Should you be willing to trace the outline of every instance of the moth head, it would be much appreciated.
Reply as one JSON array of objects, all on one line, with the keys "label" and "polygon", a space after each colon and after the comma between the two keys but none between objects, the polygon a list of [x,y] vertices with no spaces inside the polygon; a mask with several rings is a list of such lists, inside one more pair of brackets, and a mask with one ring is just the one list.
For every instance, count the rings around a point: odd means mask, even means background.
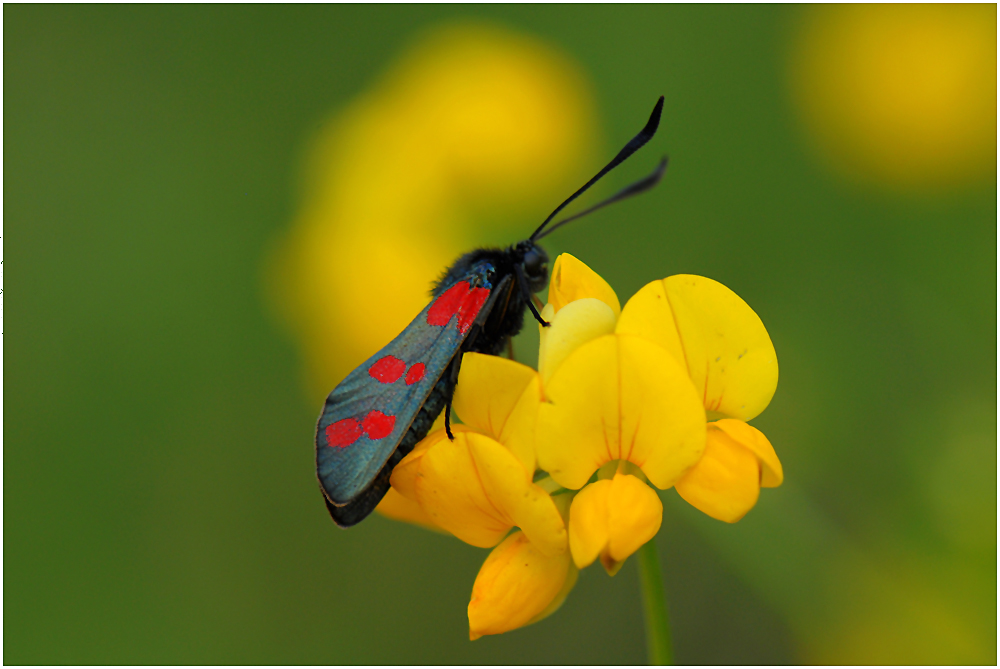
[{"label": "moth head", "polygon": [[548,282],[549,270],[548,264],[549,259],[547,254],[543,248],[530,240],[520,245],[520,263],[524,270],[530,291],[534,293],[542,290]]}]

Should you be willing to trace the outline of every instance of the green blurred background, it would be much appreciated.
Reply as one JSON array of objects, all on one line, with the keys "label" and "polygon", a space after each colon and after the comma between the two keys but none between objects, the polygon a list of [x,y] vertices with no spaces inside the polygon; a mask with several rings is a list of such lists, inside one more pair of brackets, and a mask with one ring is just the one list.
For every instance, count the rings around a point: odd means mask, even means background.
[{"label": "green blurred background", "polygon": [[[892,166],[867,171],[825,149],[824,120],[810,117],[808,61],[819,9],[786,6],[366,7],[16,6],[4,7],[4,214],[15,238],[5,433],[5,664],[57,663],[643,663],[645,652],[637,574],[629,564],[613,579],[587,568],[561,611],[535,626],[469,643],[465,607],[485,551],[380,516],[342,532],[327,518],[314,478],[312,437],[318,404],[303,388],[301,350],[269,308],[262,285],[268,251],[296,217],[304,157],[324,121],[366,90],[425,30],[460,18],[532,36],[573,60],[589,82],[603,149],[574,175],[583,179],[640,127],[657,95],[667,95],[663,127],[653,149],[609,179],[604,194],[647,171],[659,151],[671,154],[669,175],[659,190],[552,236],[549,252],[569,251],[599,270],[624,300],[650,279],[683,272],[707,275],[731,287],[761,315],[778,352],[782,377],[771,407],[755,422],[776,446],[787,480],[735,526],[711,520],[667,490],[660,546],[679,663],[996,663],[996,7],[977,18],[992,35],[992,87],[980,91],[992,128],[942,169],[892,180]],[[510,242],[534,228],[549,204],[500,235],[480,241]]]}]

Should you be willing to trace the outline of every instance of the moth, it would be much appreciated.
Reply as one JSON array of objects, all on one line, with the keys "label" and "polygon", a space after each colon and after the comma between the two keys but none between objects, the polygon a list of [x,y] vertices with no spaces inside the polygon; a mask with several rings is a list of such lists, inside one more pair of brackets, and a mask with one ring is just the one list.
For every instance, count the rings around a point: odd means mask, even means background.
[{"label": "moth", "polygon": [[533,303],[533,295],[544,288],[548,280],[548,256],[538,241],[563,225],[610,204],[652,188],[661,179],[668,161],[664,157],[654,172],[587,210],[548,226],[560,211],[650,140],[658,129],[664,98],[660,96],[646,124],[603,169],[556,208],[528,238],[505,249],[480,248],[463,255],[445,271],[432,290],[432,300],[398,336],[351,373],[329,393],[317,423],[315,439],[317,475],[327,508],[336,524],[346,529],[367,517],[388,491],[391,471],[426,434],[443,409],[448,437],[453,439],[450,423],[451,404],[464,352],[498,355],[522,328],[525,306],[542,326],[548,326]]}]

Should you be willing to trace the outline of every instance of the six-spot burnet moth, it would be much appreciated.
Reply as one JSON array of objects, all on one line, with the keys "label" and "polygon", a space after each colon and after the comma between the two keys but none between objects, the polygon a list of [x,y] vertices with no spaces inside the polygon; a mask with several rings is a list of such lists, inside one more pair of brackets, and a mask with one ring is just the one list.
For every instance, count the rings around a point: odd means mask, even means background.
[{"label": "six-spot burnet moth", "polygon": [[660,179],[668,163],[664,158],[653,173],[584,211],[547,227],[550,221],[567,205],[651,139],[658,128],[664,99],[661,95],[644,127],[601,171],[555,209],[529,238],[506,249],[478,249],[461,256],[444,274],[432,290],[432,301],[396,338],[350,374],[328,395],[316,428],[317,474],[327,507],[335,522],[342,527],[352,526],[369,515],[388,490],[391,470],[425,435],[443,408],[449,438],[451,402],[464,352],[469,351],[497,355],[522,328],[525,306],[542,325],[547,326],[532,302],[533,294],[544,288],[548,279],[548,255],[536,242],[568,222],[607,205],[652,188]]}]

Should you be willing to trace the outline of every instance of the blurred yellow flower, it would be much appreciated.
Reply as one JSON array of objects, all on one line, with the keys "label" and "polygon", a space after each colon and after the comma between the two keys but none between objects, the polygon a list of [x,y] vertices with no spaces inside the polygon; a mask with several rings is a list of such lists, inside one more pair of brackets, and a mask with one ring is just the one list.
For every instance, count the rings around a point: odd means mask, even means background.
[{"label": "blurred yellow flower", "polygon": [[399,332],[426,303],[430,284],[456,256],[483,241],[489,231],[512,232],[520,217],[577,181],[576,166],[585,165],[595,133],[591,98],[581,73],[565,56],[538,40],[497,28],[474,24],[458,24],[431,32],[390,67],[386,74],[327,124],[320,133],[307,166],[305,199],[291,230],[272,252],[266,281],[272,302],[303,343],[310,393],[322,398],[341,378]]},{"label": "blurred yellow flower", "polygon": [[[511,360],[473,353],[465,354],[453,406],[463,425],[455,425],[453,442],[441,429],[427,436],[395,469],[391,478],[394,494],[378,507],[387,516],[444,529],[473,546],[495,547],[477,577],[469,607],[470,638],[508,631],[540,619],[556,609],[576,582],[577,570],[598,560],[614,576],[627,558],[657,534],[662,520],[662,503],[650,483],[663,490],[675,484],[684,499],[715,518],[734,523],[756,503],[760,488],[780,485],[783,469],[766,437],[745,422],[765,409],[777,385],[777,365],[773,347],[757,315],[726,287],[703,277],[679,275],[646,285],[622,309],[613,290],[599,275],[573,256],[564,253],[555,260],[543,317],[552,325],[540,329],[539,372]],[[721,418],[706,426],[706,410]]]},{"label": "blurred yellow flower", "polygon": [[853,5],[809,6],[790,60],[792,91],[810,135],[830,163],[852,178],[908,189],[942,189],[988,177],[996,166],[996,5],[869,4]]}]

